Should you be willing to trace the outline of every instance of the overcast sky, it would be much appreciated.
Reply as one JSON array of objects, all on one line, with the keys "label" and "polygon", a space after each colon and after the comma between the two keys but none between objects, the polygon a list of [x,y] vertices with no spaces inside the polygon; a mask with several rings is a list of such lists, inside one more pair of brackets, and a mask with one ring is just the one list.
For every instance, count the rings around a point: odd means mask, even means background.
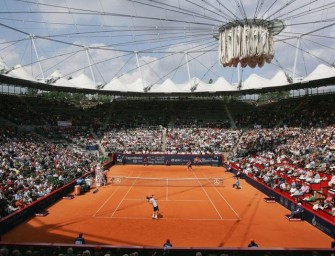
[{"label": "overcast sky", "polygon": [[[225,68],[219,63],[218,50],[218,42],[213,36],[220,26],[235,20],[251,19],[282,20],[287,27],[275,38],[275,56],[271,63],[261,68],[245,68],[240,70],[243,81],[252,73],[268,78],[274,76],[280,69],[292,75],[296,56],[297,55],[296,76],[304,77],[314,70],[318,64],[332,65],[335,61],[335,4],[333,0],[172,0],[31,0],[24,1],[0,0],[0,57],[9,68],[19,64],[23,66],[36,78],[42,79],[41,67],[46,78],[56,70],[60,71],[65,78],[83,73],[92,78],[91,65],[95,82],[108,83],[112,78],[117,78],[124,82],[132,82],[142,77],[150,84],[161,84],[168,78],[177,83],[186,83],[191,78],[196,77],[205,82],[223,77],[230,83],[237,83],[237,68]],[[38,66],[37,55],[41,62]]]}]

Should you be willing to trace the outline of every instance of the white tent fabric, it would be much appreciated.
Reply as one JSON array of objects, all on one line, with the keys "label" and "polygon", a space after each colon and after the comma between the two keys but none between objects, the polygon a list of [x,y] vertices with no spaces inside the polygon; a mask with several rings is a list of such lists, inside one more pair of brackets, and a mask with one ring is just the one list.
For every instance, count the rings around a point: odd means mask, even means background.
[{"label": "white tent fabric", "polygon": [[[240,90],[254,90],[271,87],[271,88],[284,86],[289,84],[286,75],[283,71],[279,71],[270,79],[265,78],[252,73],[242,84],[241,88],[237,88],[237,86],[227,82],[225,78],[220,77],[212,84],[205,83],[195,77],[185,83],[177,84],[168,78],[160,84],[151,85],[146,81],[140,78],[131,83],[125,83],[117,78],[113,79],[100,89],[101,91],[122,92],[153,93],[181,93],[204,92],[232,92]],[[46,84],[53,86],[58,86],[72,88],[97,90],[99,87],[95,85],[93,81],[86,75],[82,73],[72,78],[71,80],[64,78],[60,71],[56,70],[51,75],[46,78]],[[0,73],[7,76],[32,81],[37,81],[41,83],[23,67],[21,65],[17,65],[13,68],[8,68],[2,59],[0,59]],[[321,79],[335,77],[335,67],[332,67],[321,64],[314,68],[316,69],[304,78],[300,79],[301,83]]]},{"label": "white tent fabric", "polygon": [[4,73],[8,71],[9,71],[9,69],[1,57],[0,59],[0,74]]},{"label": "white tent fabric", "polygon": [[302,81],[307,81],[316,80],[329,77],[334,77],[335,75],[335,68],[333,67],[329,67],[323,64],[321,64],[317,66],[314,71],[312,71],[309,75],[305,77]]},{"label": "white tent fabric", "polygon": [[155,93],[164,91],[168,93],[170,93],[177,89],[177,87],[174,82],[169,79],[166,79],[162,84],[158,84],[153,86],[152,87],[150,91],[151,92]]},{"label": "white tent fabric", "polygon": [[120,91],[127,90],[127,86],[122,84],[120,80],[116,78],[114,78],[101,89],[104,91]]},{"label": "white tent fabric", "polygon": [[75,86],[75,87],[85,89],[96,89],[96,87],[93,82],[89,77],[84,74],[80,74],[79,76],[73,78],[71,81]]},{"label": "white tent fabric", "polygon": [[191,81],[185,82],[186,83],[176,85],[176,87],[179,87],[180,85],[180,92],[186,93],[190,93],[192,92],[192,88],[197,91],[196,89],[198,84],[199,83],[200,83],[197,78],[193,78]]},{"label": "white tent fabric", "polygon": [[203,82],[199,79],[197,77],[193,77],[191,81],[189,81],[189,90],[193,92],[197,91],[199,87],[200,88],[206,86],[207,84]]},{"label": "white tent fabric", "polygon": [[69,81],[71,81],[72,80],[68,80],[64,78],[61,78],[57,80],[53,85],[55,86],[70,87],[75,87],[75,85]]},{"label": "white tent fabric", "polygon": [[269,85],[270,81],[270,80],[259,76],[255,74],[251,74],[242,84],[242,89],[260,89],[265,87]]},{"label": "white tent fabric", "polygon": [[53,74],[46,78],[47,83],[48,83],[54,86],[69,87],[75,87],[75,85],[74,84],[70,82],[70,80],[65,79],[60,71],[56,70],[56,71],[52,73]]},{"label": "white tent fabric", "polygon": [[57,70],[53,72],[50,76],[46,78],[46,81],[48,81],[52,82],[57,80],[61,78],[62,77],[63,77],[60,71],[58,70]]},{"label": "white tent fabric", "polygon": [[8,73],[7,75],[10,76],[17,78],[24,79],[24,80],[37,81],[27,70],[20,65],[16,65],[13,70]]},{"label": "white tent fabric", "polygon": [[172,80],[168,79],[166,79],[162,84],[154,85],[149,92],[154,93],[163,93],[180,92],[190,92],[190,85],[188,84],[175,84]]},{"label": "white tent fabric", "polygon": [[219,77],[213,84],[206,84],[202,83],[198,86],[197,91],[205,91],[209,92],[224,91],[236,91],[237,89],[236,87],[232,85],[228,82],[223,77]]},{"label": "white tent fabric", "polygon": [[128,86],[129,87],[129,91],[134,92],[144,92],[144,88],[147,88],[149,86],[148,82],[140,78],[139,78]]},{"label": "white tent fabric", "polygon": [[283,71],[278,71],[272,79],[271,78],[267,86],[268,87],[277,87],[282,86],[290,84],[289,83],[285,74]]}]

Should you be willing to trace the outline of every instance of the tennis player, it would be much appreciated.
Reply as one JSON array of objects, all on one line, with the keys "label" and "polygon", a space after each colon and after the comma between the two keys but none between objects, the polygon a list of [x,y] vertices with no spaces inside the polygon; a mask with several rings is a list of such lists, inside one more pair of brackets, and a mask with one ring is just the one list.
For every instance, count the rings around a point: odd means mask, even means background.
[{"label": "tennis player", "polygon": [[188,160],[187,164],[187,168],[188,170],[192,170],[192,161],[190,160]]},{"label": "tennis player", "polygon": [[233,188],[237,189],[241,189],[240,184],[239,178],[237,177],[236,176],[236,180],[234,184],[233,183]]},{"label": "tennis player", "polygon": [[157,203],[155,199],[154,200],[154,195],[150,195],[152,196],[147,196],[146,198],[148,201],[153,207],[153,212],[152,219],[158,219],[159,215],[159,208]]}]

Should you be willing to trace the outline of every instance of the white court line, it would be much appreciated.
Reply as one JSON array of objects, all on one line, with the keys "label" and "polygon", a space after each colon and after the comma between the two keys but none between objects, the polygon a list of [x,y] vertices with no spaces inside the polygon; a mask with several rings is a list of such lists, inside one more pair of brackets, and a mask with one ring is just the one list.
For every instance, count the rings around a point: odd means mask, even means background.
[{"label": "white court line", "polygon": [[[115,209],[111,216],[112,218],[116,212],[121,205],[122,203],[125,199],[128,194],[133,187],[137,179],[136,178],[133,182],[133,184],[131,185],[126,193]],[[139,175],[136,177],[138,178],[141,176]],[[141,172],[140,173],[141,175]]]},{"label": "white court line", "polygon": [[[219,216],[221,220],[222,219],[223,219],[220,213],[213,202],[209,196],[207,192],[201,184],[199,180],[198,181],[198,182],[206,195],[208,199]],[[197,174],[196,176],[195,172],[193,172],[193,174],[198,180]]]},{"label": "white court line", "polygon": [[105,201],[94,214],[93,217],[96,217],[96,214],[106,205],[108,201],[112,198],[119,188],[118,186],[114,191]]},{"label": "white court line", "polygon": [[93,217],[96,217],[97,214],[107,203],[115,194],[117,190],[119,190],[120,187],[117,187],[115,191],[114,189],[114,191],[105,201],[93,215]]},{"label": "white court line", "polygon": [[[174,220],[193,221],[235,221],[238,219],[234,218],[203,218],[205,219],[197,218],[168,218],[164,217],[157,221],[168,220]],[[120,219],[139,220],[150,220],[153,218],[143,217],[124,217],[120,216],[116,217],[106,216],[99,216],[94,218],[100,219]],[[153,220],[156,221],[158,220]]]},{"label": "white court line", "polygon": [[[240,219],[241,221],[241,218],[238,214],[234,209],[224,197],[217,188],[218,187],[214,187],[217,192],[220,196],[226,203],[229,207],[234,213],[237,217],[239,221]],[[207,175],[204,174],[205,177],[208,178]]]},{"label": "white court line", "polygon": [[[187,199],[183,200],[184,199],[176,200],[172,200],[166,199],[164,200],[158,200],[161,202],[208,202],[208,200],[191,200]],[[143,199],[123,199],[126,201],[143,201]]]},{"label": "white court line", "polygon": [[[159,200],[162,202],[166,201],[173,202],[206,202],[210,201],[210,202],[220,218],[216,219],[195,219],[175,218],[171,218],[168,220],[208,220],[212,221],[214,220],[218,221],[219,220],[223,220],[232,221],[241,220],[241,219],[237,213],[233,208],[218,190],[215,186],[215,189],[220,196],[226,203],[233,212],[234,212],[237,217],[237,219],[226,219],[222,218],[221,214],[220,214],[215,205],[209,196],[207,192],[200,182],[198,181],[201,187],[206,195],[208,199],[209,200],[172,200],[172,201],[168,199],[168,185],[167,188],[166,200]],[[117,186],[117,188],[106,200],[93,216],[93,217],[98,218],[123,219],[130,219],[134,220],[139,219],[152,219],[150,218],[126,217],[115,217],[114,215],[124,200],[125,201],[135,200],[138,201],[142,201],[142,199],[126,199],[126,197],[130,191],[134,186],[136,182],[136,178],[133,184],[129,188],[127,192],[119,203],[117,207],[114,211],[112,215],[110,217],[96,216],[96,215],[106,204],[117,191],[121,186]],[[193,175],[197,178],[198,178],[196,174],[193,171]],[[136,177],[140,179],[140,175]],[[208,178],[205,174],[204,177]],[[164,219],[169,219],[165,217],[164,217]]]},{"label": "white court line", "polygon": [[[165,217],[162,219],[167,220],[174,220],[195,221],[233,221],[240,220],[239,216],[237,214],[229,204],[222,196],[221,193],[218,192],[220,195],[226,202],[234,212],[237,216],[239,218],[222,218],[220,214],[217,214],[221,217],[216,219],[210,218],[203,218],[205,219],[197,218],[169,218]],[[96,216],[96,214],[93,215],[94,218],[111,219],[119,219],[140,220],[145,220],[150,219],[152,218],[136,217],[124,217],[120,216],[116,217],[112,215],[113,216]],[[158,200],[161,202],[206,202],[210,201],[213,206],[213,202],[209,199],[210,200]],[[127,193],[119,204],[120,205],[122,201],[144,201],[141,199],[127,199],[125,198],[131,188],[130,188]],[[106,201],[103,205],[107,204],[106,203],[112,196],[116,191],[114,191],[114,192]],[[97,212],[101,211],[100,210],[103,206],[101,206]],[[206,191],[205,192],[207,195]],[[215,206],[214,207],[216,210]]]},{"label": "white court line", "polygon": [[167,182],[166,187],[166,200],[168,200],[169,190],[168,191],[169,184],[168,183],[168,179],[165,181]]},{"label": "white court line", "polygon": [[220,196],[226,203],[229,207],[235,214],[240,221],[241,219],[241,218],[231,205],[229,203],[223,196],[220,192],[221,191],[217,191],[219,190],[215,187],[215,189]]},{"label": "white court line", "polygon": [[105,201],[94,214],[93,217],[96,217],[96,215],[106,204],[113,196],[117,191],[120,187],[118,186],[114,191]]}]

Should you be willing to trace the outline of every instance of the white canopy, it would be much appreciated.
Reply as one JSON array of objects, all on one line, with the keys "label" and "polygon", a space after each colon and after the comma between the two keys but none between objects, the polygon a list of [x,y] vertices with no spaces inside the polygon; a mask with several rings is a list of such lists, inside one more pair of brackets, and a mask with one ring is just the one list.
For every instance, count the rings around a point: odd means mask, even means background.
[{"label": "white canopy", "polygon": [[81,74],[76,77],[74,77],[71,81],[72,85],[73,83],[75,87],[85,89],[96,89],[96,85],[94,85],[94,83],[89,77],[84,74]]},{"label": "white canopy", "polygon": [[11,76],[16,78],[25,79],[23,80],[37,81],[27,70],[20,65],[16,65],[13,70],[12,70],[6,75]]},{"label": "white canopy", "polygon": [[[146,81],[140,78],[131,83],[125,83],[116,78],[114,78],[104,86],[98,87],[86,74],[82,73],[70,79],[66,79],[57,69],[51,75],[46,78],[46,84],[54,86],[59,86],[71,88],[107,91],[116,92],[155,93],[178,93],[225,92],[230,92],[248,90],[255,90],[279,87],[289,85],[288,79],[285,73],[282,71],[277,72],[271,79],[264,78],[256,74],[251,74],[242,84],[241,88],[240,88],[228,82],[224,77],[220,77],[212,84],[205,83],[199,79],[195,77],[190,81],[178,85],[168,78],[160,84],[150,84]],[[0,62],[0,68],[6,76],[32,81],[39,81],[24,68],[20,65],[15,66],[13,69],[8,68],[2,60]],[[335,68],[320,64],[310,74],[301,80],[302,83],[322,79],[335,77]]]},{"label": "white canopy", "polygon": [[321,64],[317,66],[316,69],[303,79],[303,81],[308,81],[321,79],[330,77],[334,77],[335,75],[335,69],[334,67],[330,67],[323,64]]},{"label": "white canopy", "polygon": [[242,84],[242,90],[245,89],[260,89],[268,86],[270,82],[271,81],[267,79],[259,76],[255,74],[251,74]]}]

